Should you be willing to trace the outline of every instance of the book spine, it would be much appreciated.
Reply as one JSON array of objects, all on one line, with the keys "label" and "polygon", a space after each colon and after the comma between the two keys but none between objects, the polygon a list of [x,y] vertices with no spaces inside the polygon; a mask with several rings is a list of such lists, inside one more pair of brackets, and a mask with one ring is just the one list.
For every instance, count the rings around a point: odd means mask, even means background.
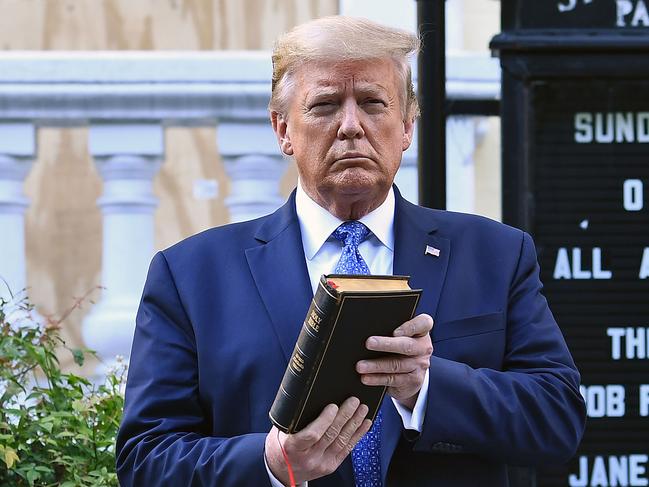
[{"label": "book spine", "polygon": [[320,282],[310,306],[277,394],[269,413],[270,418],[274,425],[284,432],[292,433],[298,418],[298,413],[307,396],[310,386],[323,355],[326,341],[331,332],[332,324],[336,315],[336,310],[340,303],[339,299],[327,290],[324,284]]}]

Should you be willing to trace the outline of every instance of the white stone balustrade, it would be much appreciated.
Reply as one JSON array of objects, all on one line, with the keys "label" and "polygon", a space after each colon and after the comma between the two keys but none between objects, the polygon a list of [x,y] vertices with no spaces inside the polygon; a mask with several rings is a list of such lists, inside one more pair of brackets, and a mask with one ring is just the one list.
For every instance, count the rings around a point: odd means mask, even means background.
[{"label": "white stone balustrade", "polygon": [[279,183],[287,164],[280,151],[274,134],[267,116],[262,119],[245,123],[223,121],[218,125],[217,142],[226,171],[231,180],[230,193],[225,202],[230,212],[230,218],[233,223],[255,218],[270,213],[279,207],[284,200],[279,191]]},{"label": "white stone balustrade", "polygon": [[135,322],[135,317],[148,266],[154,251],[154,212],[158,202],[153,193],[153,179],[159,168],[164,154],[163,127],[159,124],[126,124],[94,125],[90,127],[89,146],[104,184],[103,194],[97,202],[103,215],[102,297],[84,321],[83,334],[86,345],[98,352],[105,362],[104,366],[109,366],[116,355],[129,356]]},{"label": "white stone balustrade", "polygon": [[[102,284],[107,288],[83,324],[83,335],[88,345],[98,350],[101,357],[109,362],[116,354],[128,356],[132,335],[135,311],[153,248],[155,200],[152,190],[152,180],[164,158],[164,128],[168,126],[217,126],[217,144],[231,183],[226,203],[233,221],[255,217],[273,210],[282,203],[278,184],[288,163],[282,158],[268,121],[267,107],[270,91],[270,56],[268,52],[10,52],[0,52],[0,274],[16,289],[25,288],[24,212],[28,203],[23,194],[23,182],[36,155],[37,129],[46,126],[89,126],[89,147],[105,186],[98,203],[103,213],[103,241]],[[480,56],[448,59],[447,93],[454,98],[498,98],[500,89],[498,60]],[[469,166],[475,147],[476,120],[472,118],[458,123],[448,120],[449,167]],[[417,200],[416,142],[406,153],[397,181],[406,197],[413,201]],[[456,177],[466,193],[466,173],[449,168],[450,186]],[[471,201],[456,203],[460,209],[471,210]]]}]

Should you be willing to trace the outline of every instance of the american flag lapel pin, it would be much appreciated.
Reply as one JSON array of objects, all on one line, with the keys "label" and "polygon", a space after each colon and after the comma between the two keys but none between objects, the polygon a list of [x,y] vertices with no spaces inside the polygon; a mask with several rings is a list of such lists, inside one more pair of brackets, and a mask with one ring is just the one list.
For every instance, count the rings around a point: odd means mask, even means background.
[{"label": "american flag lapel pin", "polygon": [[425,251],[425,255],[430,255],[435,257],[439,257],[440,255],[440,249],[427,245],[426,246]]}]

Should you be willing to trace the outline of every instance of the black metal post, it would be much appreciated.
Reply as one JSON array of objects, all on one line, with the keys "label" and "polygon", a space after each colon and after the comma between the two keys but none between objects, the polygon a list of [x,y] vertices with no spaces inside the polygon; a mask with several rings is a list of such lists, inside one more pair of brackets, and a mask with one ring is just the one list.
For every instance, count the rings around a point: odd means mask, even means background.
[{"label": "black metal post", "polygon": [[422,47],[418,57],[418,95],[421,111],[421,116],[418,123],[418,163],[419,185],[419,202],[422,206],[446,209],[446,113],[445,109],[446,97],[445,83],[446,79],[445,60],[445,0],[417,0],[418,31],[422,42]]}]

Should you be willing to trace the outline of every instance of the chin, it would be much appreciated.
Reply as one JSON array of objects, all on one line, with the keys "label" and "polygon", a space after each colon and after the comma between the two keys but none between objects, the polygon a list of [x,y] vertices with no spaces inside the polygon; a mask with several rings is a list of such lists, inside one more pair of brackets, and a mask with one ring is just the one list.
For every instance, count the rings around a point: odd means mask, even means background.
[{"label": "chin", "polygon": [[365,174],[343,174],[342,177],[337,178],[333,186],[336,192],[338,193],[350,195],[357,194],[364,194],[376,192],[380,185],[376,178],[372,178]]},{"label": "chin", "polygon": [[[341,185],[336,187],[334,200],[343,205],[352,205],[354,208],[363,210],[361,216],[366,213],[367,209],[373,209],[383,202],[389,190],[389,186],[382,184],[375,183],[370,185],[360,184],[355,184]],[[354,217],[356,220],[358,217]]]}]

